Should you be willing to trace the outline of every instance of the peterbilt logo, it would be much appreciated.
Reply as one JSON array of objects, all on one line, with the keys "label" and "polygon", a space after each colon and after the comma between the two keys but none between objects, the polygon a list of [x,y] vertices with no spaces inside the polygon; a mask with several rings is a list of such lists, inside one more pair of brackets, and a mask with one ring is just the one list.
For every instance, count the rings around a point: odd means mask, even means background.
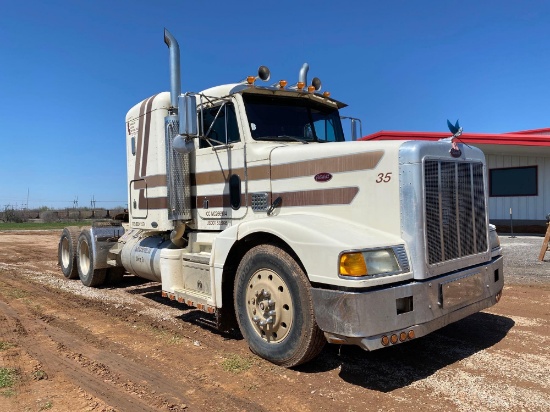
[{"label": "peterbilt logo", "polygon": [[332,178],[332,174],[322,172],[324,173],[319,173],[314,176],[315,181],[320,182],[326,182],[331,180]]}]

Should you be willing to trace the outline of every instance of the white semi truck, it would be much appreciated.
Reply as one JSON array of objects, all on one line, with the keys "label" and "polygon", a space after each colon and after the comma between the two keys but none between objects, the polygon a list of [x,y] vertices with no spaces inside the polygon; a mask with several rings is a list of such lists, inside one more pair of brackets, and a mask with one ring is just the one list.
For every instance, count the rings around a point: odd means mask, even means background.
[{"label": "white semi truck", "polygon": [[488,230],[486,162],[480,149],[449,142],[399,141],[377,142],[345,141],[339,110],[346,105],[321,92],[319,78],[307,83],[308,64],[301,68],[296,85],[283,80],[269,86],[269,70],[262,65],[257,74],[238,83],[219,86],[196,93],[181,93],[179,47],[175,38],[165,29],[164,38],[170,52],[171,89],[139,102],[126,115],[126,143],[129,222],[64,228],[59,244],[59,262],[65,278],[79,278],[86,286],[98,286],[127,272],[162,284],[162,296],[212,314],[221,330],[238,327],[253,352],[275,364],[291,367],[314,359],[326,342],[357,345],[370,351],[415,339],[499,302],[503,286],[503,265],[496,232]]}]

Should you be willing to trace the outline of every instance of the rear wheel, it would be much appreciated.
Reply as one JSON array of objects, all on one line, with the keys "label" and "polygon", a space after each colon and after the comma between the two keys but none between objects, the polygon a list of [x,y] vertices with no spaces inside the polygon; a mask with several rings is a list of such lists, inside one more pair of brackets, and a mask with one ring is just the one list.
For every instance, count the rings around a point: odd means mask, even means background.
[{"label": "rear wheel", "polygon": [[246,253],[237,270],[234,293],[234,300],[237,319],[242,333],[252,351],[267,360],[281,366],[292,367],[307,362],[319,354],[326,341],[315,320],[309,282],[302,269],[290,255],[275,245],[258,245]]},{"label": "rear wheel", "polygon": [[94,269],[94,260],[91,236],[89,230],[83,230],[78,239],[77,256],[77,262],[78,274],[82,283],[86,286],[98,286],[104,283],[106,275],[106,269]]},{"label": "rear wheel", "polygon": [[69,279],[77,279],[79,275],[76,262],[78,236],[80,231],[79,227],[75,226],[71,226],[63,229],[60,239],[58,249],[58,263],[60,266],[64,276]]}]

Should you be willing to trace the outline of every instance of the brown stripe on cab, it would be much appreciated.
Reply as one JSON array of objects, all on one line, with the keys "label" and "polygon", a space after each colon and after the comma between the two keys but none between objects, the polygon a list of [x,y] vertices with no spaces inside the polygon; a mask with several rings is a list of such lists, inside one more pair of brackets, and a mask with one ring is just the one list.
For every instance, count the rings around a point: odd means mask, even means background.
[{"label": "brown stripe on cab", "polygon": [[[375,168],[385,152],[382,151],[375,151],[344,156],[336,156],[332,157],[278,165],[274,166],[270,169],[269,165],[256,166],[247,168],[247,178],[249,181],[269,179],[270,177],[274,180],[305,176],[312,176],[322,172],[331,173],[346,172],[360,170],[367,170]],[[192,185],[215,184],[228,182],[229,177],[233,174],[237,174],[243,179],[245,169],[239,168],[227,171],[219,170],[197,173],[193,174],[191,178]]]},{"label": "brown stripe on cab", "polygon": [[151,176],[146,176],[141,180],[134,181],[134,189],[142,189],[149,188],[162,187],[167,185],[167,175],[153,175]]},{"label": "brown stripe on cab", "polygon": [[304,176],[313,176],[322,172],[331,173],[346,172],[360,170],[366,170],[375,168],[385,151],[373,151],[344,156],[336,156],[332,157],[278,165],[272,166],[271,174],[272,180],[290,178]]},{"label": "brown stripe on cab", "polygon": [[141,190],[140,193],[138,205],[139,209],[153,210],[166,209],[168,208],[168,201],[167,197],[147,197],[143,196],[143,190]]},{"label": "brown stripe on cab", "polygon": [[359,187],[347,187],[343,188],[335,188],[320,190],[315,190],[277,193],[272,193],[272,199],[276,199],[278,197],[282,197],[282,202],[281,207],[312,206],[321,206],[350,204],[353,200],[359,191]]},{"label": "brown stripe on cab", "polygon": [[151,110],[153,102],[155,98],[158,94],[151,97],[148,101],[145,116],[146,116],[145,123],[146,121],[146,126],[143,145],[143,154],[141,170],[141,176],[145,176],[147,167],[148,155],[148,150],[150,137],[151,121]]},{"label": "brown stripe on cab", "polygon": [[143,137],[143,130],[144,126],[143,121],[143,117],[145,110],[146,105],[148,100],[144,100],[141,104],[140,108],[139,117],[139,122],[136,152],[136,158],[134,174],[134,179],[138,179],[140,177],[139,174],[141,158],[141,149]]},{"label": "brown stripe on cab", "polygon": [[[316,206],[342,205],[351,203],[359,191],[359,187],[345,187],[341,188],[335,188],[318,190],[272,193],[270,199],[282,198],[282,207]],[[204,200],[208,200],[208,208],[231,208],[229,193],[223,195],[206,195],[198,197],[193,196],[192,203],[192,209],[203,209],[203,204]],[[241,207],[246,207],[244,204],[245,198],[244,194],[241,194]],[[251,205],[251,194],[248,195],[248,204]]]}]

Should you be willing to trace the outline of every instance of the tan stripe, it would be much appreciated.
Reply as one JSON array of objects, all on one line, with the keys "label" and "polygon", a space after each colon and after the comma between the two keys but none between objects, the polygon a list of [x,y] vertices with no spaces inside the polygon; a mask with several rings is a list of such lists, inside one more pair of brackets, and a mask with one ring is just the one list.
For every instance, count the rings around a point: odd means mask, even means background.
[{"label": "tan stripe", "polygon": [[271,199],[275,199],[280,196],[282,199],[281,207],[312,206],[319,206],[350,204],[353,200],[359,191],[359,187],[349,187],[345,188],[337,188],[320,190],[302,191],[293,192],[273,193]]},{"label": "tan stripe", "polygon": [[146,176],[141,180],[134,181],[134,186],[133,184],[134,189],[142,189],[149,188],[162,187],[167,185],[167,175],[153,175],[151,176]]},{"label": "tan stripe", "polygon": [[248,167],[247,170],[247,174],[248,180],[258,180],[269,179],[270,177],[270,166],[268,165],[260,165],[262,166]]},{"label": "tan stripe", "polygon": [[[230,196],[228,193],[223,195],[215,195],[201,196],[199,197],[193,196],[191,200],[191,204],[193,209],[203,209],[204,199],[208,200],[208,204],[209,208],[231,208]],[[241,195],[241,203],[240,207],[246,207],[245,200],[246,202],[246,197],[243,192]],[[251,198],[249,195],[249,199]]]},{"label": "tan stripe", "polygon": [[215,195],[201,196],[196,198],[196,209],[203,209],[204,200],[208,200],[208,208],[231,208],[229,193],[225,195]]},{"label": "tan stripe", "polygon": [[143,149],[143,156],[141,170],[141,176],[145,176],[147,167],[148,155],[148,150],[150,134],[151,126],[151,109],[153,102],[155,98],[158,94],[151,97],[148,101],[145,116],[146,116],[145,123],[146,121],[146,126],[144,138]]},{"label": "tan stripe", "polygon": [[144,100],[141,104],[140,108],[139,117],[139,122],[138,135],[136,151],[136,161],[135,166],[134,179],[139,179],[139,173],[141,157],[141,149],[143,137],[143,126],[144,128],[143,120],[143,116],[146,106],[147,100]]},{"label": "tan stripe", "polygon": [[219,170],[207,172],[199,173],[195,173],[193,177],[192,175],[191,182],[194,178],[194,184],[199,185],[211,184],[220,183],[224,183],[228,181],[231,175],[237,173],[242,178],[243,175],[242,170],[244,169],[237,169],[235,170]]},{"label": "tan stripe", "polygon": [[290,178],[304,176],[313,176],[322,172],[331,173],[346,172],[358,170],[363,170],[374,169],[384,154],[384,151],[375,151],[345,156],[338,156],[320,159],[314,159],[306,161],[273,166],[271,172],[271,176],[273,180]]},{"label": "tan stripe", "polygon": [[140,193],[139,202],[139,208],[142,209],[152,210],[154,209],[158,210],[159,209],[167,209],[168,205],[168,201],[167,197],[145,198]]},{"label": "tan stripe", "polygon": [[[274,166],[271,170],[271,177],[273,180],[305,176],[312,176],[322,172],[331,173],[346,172],[358,170],[365,170],[374,169],[384,154],[383,150],[344,156],[338,156],[322,159],[317,159],[301,162],[291,163]],[[237,174],[243,179],[244,173],[242,168],[224,172],[220,170],[198,173],[192,177],[192,183],[197,185],[223,183],[227,182],[231,174]],[[270,179],[270,165],[260,165],[262,166],[248,167],[247,172],[248,181]]]},{"label": "tan stripe", "polygon": [[[344,188],[338,188],[304,191],[275,193],[271,194],[271,199],[273,200],[280,196],[282,199],[282,207],[313,206],[321,206],[350,204],[353,200],[359,191],[359,187],[348,187]],[[195,209],[203,209],[204,199],[208,200],[208,208],[231,208],[229,193],[224,195],[214,195],[202,196],[192,199],[192,207]],[[241,207],[244,207],[245,196],[241,193]],[[248,205],[251,205],[251,194],[248,195]]]},{"label": "tan stripe", "polygon": [[134,190],[146,189],[145,188],[147,187],[146,182],[145,180],[136,180],[132,181],[133,186],[132,186]]}]

